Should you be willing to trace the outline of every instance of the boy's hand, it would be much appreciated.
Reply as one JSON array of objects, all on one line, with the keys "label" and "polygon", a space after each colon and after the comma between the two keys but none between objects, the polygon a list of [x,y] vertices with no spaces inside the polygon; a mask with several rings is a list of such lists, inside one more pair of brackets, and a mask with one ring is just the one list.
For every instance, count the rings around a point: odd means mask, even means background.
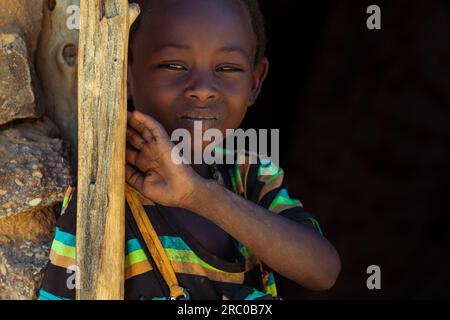
[{"label": "boy's hand", "polygon": [[174,146],[163,126],[153,118],[140,112],[136,111],[132,113],[128,112],[128,122],[126,139],[136,150],[126,149],[126,180],[128,184],[137,190],[145,197],[158,204],[175,207],[183,207],[185,202],[189,199],[195,190],[195,185],[201,178],[189,165],[183,164],[175,164],[172,160],[171,153]]}]

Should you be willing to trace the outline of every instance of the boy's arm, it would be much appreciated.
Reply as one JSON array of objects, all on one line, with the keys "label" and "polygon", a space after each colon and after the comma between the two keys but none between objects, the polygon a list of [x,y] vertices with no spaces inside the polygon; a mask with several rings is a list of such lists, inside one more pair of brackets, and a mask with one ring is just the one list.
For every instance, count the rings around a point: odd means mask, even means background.
[{"label": "boy's arm", "polygon": [[204,179],[195,173],[190,165],[175,164],[170,155],[174,146],[163,127],[153,118],[138,112],[129,114],[127,134],[127,141],[131,143],[136,150],[127,149],[127,162],[126,175],[126,181],[145,197],[156,203],[167,206],[181,207],[194,212],[215,223],[244,245],[274,271],[310,289],[321,290],[330,288],[335,282],[340,270],[340,259],[335,249],[327,240],[308,225],[294,222],[280,215],[274,214],[268,210],[228,190],[211,180]]},{"label": "boy's arm", "polygon": [[194,212],[210,220],[219,226],[243,244],[273,270],[307,288],[314,290],[324,290],[333,286],[340,271],[340,259],[335,249],[328,241],[309,225],[305,223],[296,223],[284,217],[274,214],[266,209],[228,190],[211,180],[199,179],[195,186],[196,192],[182,204],[184,208]]}]

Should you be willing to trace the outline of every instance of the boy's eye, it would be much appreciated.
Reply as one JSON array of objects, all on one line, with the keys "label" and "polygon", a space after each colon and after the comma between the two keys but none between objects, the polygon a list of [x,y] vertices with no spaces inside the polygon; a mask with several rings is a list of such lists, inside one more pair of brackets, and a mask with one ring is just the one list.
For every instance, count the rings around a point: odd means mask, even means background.
[{"label": "boy's eye", "polygon": [[240,68],[231,66],[221,66],[216,69],[216,71],[221,72],[243,72],[244,70]]},{"label": "boy's eye", "polygon": [[159,63],[158,68],[171,70],[180,71],[186,71],[187,69],[187,68],[180,64],[172,63],[166,63],[164,64],[160,64]]}]

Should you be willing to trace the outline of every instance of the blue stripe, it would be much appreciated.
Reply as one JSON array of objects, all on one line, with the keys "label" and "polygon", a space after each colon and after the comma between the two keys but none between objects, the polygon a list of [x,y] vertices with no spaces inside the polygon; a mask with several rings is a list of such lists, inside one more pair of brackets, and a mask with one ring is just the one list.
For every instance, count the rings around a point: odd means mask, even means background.
[{"label": "blue stripe", "polygon": [[191,250],[191,249],[182,239],[178,237],[164,236],[160,236],[159,238],[161,242],[163,247],[166,249],[186,250]]},{"label": "blue stripe", "polygon": [[75,247],[76,245],[76,237],[73,235],[69,233],[62,231],[57,227],[56,226],[55,236],[55,240],[57,240],[68,246]]},{"label": "blue stripe", "polygon": [[71,299],[60,297],[52,294],[42,289],[40,289],[39,292],[39,296],[38,300],[71,300]]},{"label": "blue stripe", "polygon": [[286,189],[284,188],[282,189],[281,189],[277,195],[278,196],[284,197],[285,198],[289,198],[290,200],[290,197]]},{"label": "blue stripe", "polygon": [[127,241],[125,251],[126,252],[125,254],[127,255],[132,252],[143,249],[138,240],[139,239],[134,238]]},{"label": "blue stripe", "polygon": [[142,296],[138,299],[141,300],[168,300],[168,298],[164,297],[160,297],[146,298],[143,296]]},{"label": "blue stripe", "polygon": [[269,276],[267,283],[267,286],[271,285],[275,283],[275,280],[273,272],[271,272],[270,271]]},{"label": "blue stripe", "polygon": [[268,294],[255,290],[251,293],[251,294],[247,296],[244,300],[253,300],[266,296],[268,296]]}]

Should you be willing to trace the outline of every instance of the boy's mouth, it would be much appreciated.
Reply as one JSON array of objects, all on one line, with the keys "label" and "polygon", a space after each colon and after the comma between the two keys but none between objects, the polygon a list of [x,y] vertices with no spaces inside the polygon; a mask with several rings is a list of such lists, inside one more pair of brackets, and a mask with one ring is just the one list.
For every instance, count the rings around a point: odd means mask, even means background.
[{"label": "boy's mouth", "polygon": [[204,130],[216,127],[217,123],[220,118],[220,114],[209,112],[211,111],[200,111],[195,110],[182,113],[178,113],[177,116],[181,125],[186,128],[194,129],[195,122],[201,122],[202,128]]},{"label": "boy's mouth", "polygon": [[212,120],[219,120],[220,116],[219,114],[210,112],[211,111],[187,111],[189,112],[179,113],[178,112],[177,117],[180,119],[195,121]]}]

